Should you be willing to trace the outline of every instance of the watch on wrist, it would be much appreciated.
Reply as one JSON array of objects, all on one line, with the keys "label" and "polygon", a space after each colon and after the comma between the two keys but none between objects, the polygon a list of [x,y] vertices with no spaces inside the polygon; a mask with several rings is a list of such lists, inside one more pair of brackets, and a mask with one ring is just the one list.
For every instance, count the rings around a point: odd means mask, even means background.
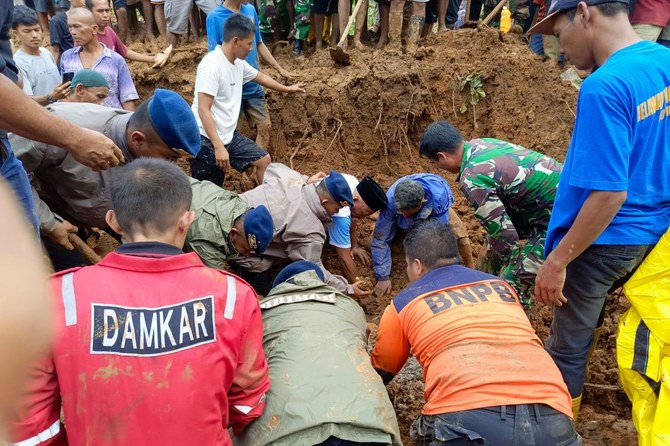
[{"label": "watch on wrist", "polygon": [[57,102],[56,101],[50,94],[49,94],[46,95],[47,105]]}]

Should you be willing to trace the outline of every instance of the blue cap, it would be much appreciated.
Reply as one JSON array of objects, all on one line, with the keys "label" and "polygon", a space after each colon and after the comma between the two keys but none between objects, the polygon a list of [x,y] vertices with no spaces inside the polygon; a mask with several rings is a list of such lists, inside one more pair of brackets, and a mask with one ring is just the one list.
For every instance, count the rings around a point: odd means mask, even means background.
[{"label": "blue cap", "polygon": [[244,220],[244,232],[252,254],[260,255],[267,249],[273,238],[274,227],[272,218],[267,208],[263,205],[259,205],[248,212]]},{"label": "blue cap", "polygon": [[162,89],[156,89],[153,96],[149,100],[148,108],[153,126],[162,141],[172,149],[181,150],[195,157],[200,152],[201,141],[199,128],[192,111],[190,107],[182,97],[174,91]]},{"label": "blue cap", "polygon": [[354,206],[352,191],[343,175],[335,170],[331,170],[328,176],[323,180],[327,189],[337,203],[347,202],[350,206]]},{"label": "blue cap", "polygon": [[582,1],[586,3],[586,5],[591,6],[606,3],[620,3],[629,4],[629,0],[553,0],[545,18],[536,24],[527,31],[528,34],[533,34],[535,33],[551,35],[553,34],[553,25],[559,13],[573,9]]},{"label": "blue cap", "polygon": [[315,263],[304,260],[299,260],[301,261],[296,261],[287,266],[279,272],[274,281],[272,286],[273,288],[299,274],[303,272],[311,270],[315,272],[321,281],[324,281],[324,276],[323,272],[319,266]]}]

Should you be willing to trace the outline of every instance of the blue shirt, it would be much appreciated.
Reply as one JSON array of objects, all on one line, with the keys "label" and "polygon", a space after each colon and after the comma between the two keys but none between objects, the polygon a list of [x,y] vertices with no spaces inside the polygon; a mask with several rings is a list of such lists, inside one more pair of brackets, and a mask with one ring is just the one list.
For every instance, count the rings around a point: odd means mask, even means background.
[{"label": "blue shirt", "polygon": [[574,222],[577,215],[591,191],[627,191],[627,199],[610,224],[593,243],[599,245],[640,245],[655,244],[670,224],[670,50],[654,43],[643,41],[617,51],[596,71],[583,82],[578,99],[575,126],[558,188],[548,229],[545,250],[547,255],[555,248]]},{"label": "blue shirt", "polygon": [[[208,14],[206,20],[208,52],[210,52],[223,42],[223,27],[226,21],[234,12],[222,5],[217,7]],[[246,62],[259,71],[259,56],[257,48],[258,43],[262,41],[258,16],[254,7],[252,4],[241,4],[240,13],[250,18],[253,22],[255,27],[254,38],[251,50],[246,58]],[[243,98],[264,97],[264,91],[262,87],[255,82],[246,82],[243,87]]]},{"label": "blue shirt", "polygon": [[[387,192],[388,206],[381,210],[374,229],[371,246],[373,269],[378,280],[385,280],[389,278],[391,273],[391,252],[390,245],[398,228],[404,231],[409,231],[414,228],[417,222],[436,218],[444,223],[449,223],[449,208],[453,205],[454,198],[449,185],[442,177],[434,174],[419,173],[406,176],[399,179],[391,185]],[[400,182],[407,179],[411,179],[421,184],[424,188],[426,201],[417,214],[411,217],[406,217],[398,213],[394,199],[395,189]]]}]

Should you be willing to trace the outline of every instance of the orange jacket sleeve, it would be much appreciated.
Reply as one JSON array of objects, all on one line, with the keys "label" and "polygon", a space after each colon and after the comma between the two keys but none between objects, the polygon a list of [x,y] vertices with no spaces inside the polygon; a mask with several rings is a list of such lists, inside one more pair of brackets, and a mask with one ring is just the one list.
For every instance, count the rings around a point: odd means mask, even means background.
[{"label": "orange jacket sleeve", "polygon": [[400,370],[408,359],[410,351],[410,345],[403,329],[400,317],[392,302],[385,310],[382,316],[378,329],[377,339],[373,350],[371,356],[373,366],[381,376],[385,384],[389,382]]}]

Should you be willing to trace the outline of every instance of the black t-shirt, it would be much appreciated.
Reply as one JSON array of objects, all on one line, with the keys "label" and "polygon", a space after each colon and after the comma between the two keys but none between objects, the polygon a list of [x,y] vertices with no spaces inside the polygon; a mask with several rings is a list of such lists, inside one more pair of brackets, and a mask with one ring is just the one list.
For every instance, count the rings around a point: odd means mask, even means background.
[{"label": "black t-shirt", "polygon": [[[59,45],[61,53],[73,48],[74,44],[73,40],[68,28],[67,21],[67,17],[65,12],[60,12],[51,18],[49,27],[50,29],[50,45]],[[60,69],[60,59],[57,63]]]}]

